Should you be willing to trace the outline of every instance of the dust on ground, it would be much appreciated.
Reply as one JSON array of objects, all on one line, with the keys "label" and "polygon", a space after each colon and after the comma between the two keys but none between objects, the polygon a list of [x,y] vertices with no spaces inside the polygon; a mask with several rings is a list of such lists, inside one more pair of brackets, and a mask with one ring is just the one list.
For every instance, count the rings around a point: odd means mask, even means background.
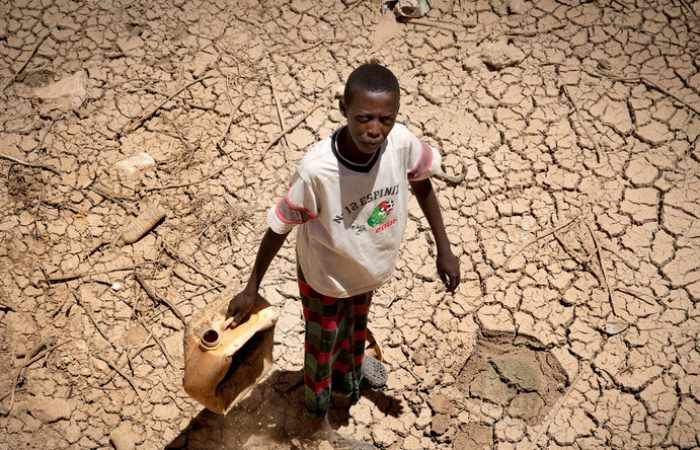
[{"label": "dust on ground", "polygon": [[[700,122],[700,2],[687,0],[533,1],[520,0],[436,1],[427,17],[401,24],[379,14],[378,2],[248,1],[92,2],[14,0],[0,6],[0,154],[0,358],[2,409],[10,414],[0,418],[0,448],[14,449],[177,448],[290,448],[301,408],[302,329],[291,238],[273,263],[260,293],[281,310],[275,346],[276,371],[226,418],[208,414],[181,390],[183,323],[158,297],[170,301],[186,318],[215,298],[224,283],[244,281],[265,227],[265,210],[279,197],[304,149],[342,124],[333,94],[352,68],[374,56],[394,70],[402,85],[401,122],[441,149],[447,174],[465,173],[464,183],[454,186],[436,181],[448,233],[463,266],[463,282],[455,296],[447,295],[436,278],[429,229],[414,199],[399,268],[375,297],[370,324],[384,346],[391,379],[385,392],[369,392],[348,413],[331,412],[338,429],[386,449],[541,448],[690,448],[700,445],[700,322],[700,182],[698,178]],[[157,205],[167,211],[167,219],[134,244],[118,245],[119,232],[141,211]],[[135,277],[138,273],[157,296],[150,298]]]}]

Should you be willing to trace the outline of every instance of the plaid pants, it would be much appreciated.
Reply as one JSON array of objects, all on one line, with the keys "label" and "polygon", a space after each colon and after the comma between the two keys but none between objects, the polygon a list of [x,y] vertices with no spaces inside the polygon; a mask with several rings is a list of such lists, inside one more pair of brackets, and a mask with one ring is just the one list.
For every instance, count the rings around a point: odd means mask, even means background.
[{"label": "plaid pants", "polygon": [[300,269],[298,272],[298,281],[305,322],[305,344],[304,361],[305,405],[310,416],[323,417],[330,407],[331,392],[349,397],[354,404],[359,398],[359,390],[362,377],[362,365],[366,343],[368,310],[371,302],[372,292],[346,298],[336,298],[325,296],[313,290],[306,282]]}]

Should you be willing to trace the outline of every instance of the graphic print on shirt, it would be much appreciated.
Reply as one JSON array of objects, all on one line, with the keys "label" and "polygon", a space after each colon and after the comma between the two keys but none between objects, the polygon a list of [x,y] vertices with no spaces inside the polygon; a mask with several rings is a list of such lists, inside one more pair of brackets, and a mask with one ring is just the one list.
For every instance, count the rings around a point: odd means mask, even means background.
[{"label": "graphic print on shirt", "polygon": [[[395,206],[395,202],[399,192],[399,184],[392,186],[375,190],[361,197],[355,201],[350,202],[343,207],[343,214],[338,214],[332,220],[337,224],[343,223],[346,217],[354,214],[353,222],[349,227],[357,234],[369,231],[373,231],[378,233],[392,226],[397,222],[397,218],[390,218],[392,212]],[[371,204],[373,201],[375,205],[371,210],[367,219],[358,219],[357,214],[361,208]]]},{"label": "graphic print on shirt", "polygon": [[394,207],[394,203],[393,199],[389,198],[389,199],[381,201],[373,210],[368,219],[367,223],[370,227],[374,228],[375,226],[383,224],[388,218],[390,214]]}]

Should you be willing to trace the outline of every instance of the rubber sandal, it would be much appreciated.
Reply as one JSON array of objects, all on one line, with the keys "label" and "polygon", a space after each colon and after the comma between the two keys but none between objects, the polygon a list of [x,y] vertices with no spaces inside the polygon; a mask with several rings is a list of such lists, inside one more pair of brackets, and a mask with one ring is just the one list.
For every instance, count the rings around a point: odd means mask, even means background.
[{"label": "rubber sandal", "polygon": [[375,389],[383,388],[386,384],[388,379],[388,373],[386,367],[377,359],[372,356],[366,354],[363,359],[362,370],[363,380],[366,381],[369,386]]}]

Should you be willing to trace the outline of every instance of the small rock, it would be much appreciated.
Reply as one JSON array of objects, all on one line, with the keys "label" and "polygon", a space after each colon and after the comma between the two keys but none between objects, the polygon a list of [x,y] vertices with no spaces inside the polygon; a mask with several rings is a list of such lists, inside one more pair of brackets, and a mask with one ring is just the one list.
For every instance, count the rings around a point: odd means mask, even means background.
[{"label": "small rock", "polygon": [[81,106],[87,97],[87,74],[82,70],[51,84],[46,86],[34,88],[32,92],[33,96],[42,100],[42,111],[50,111],[55,109],[66,112],[76,110]]},{"label": "small rock", "polygon": [[517,65],[525,58],[525,55],[519,48],[509,44],[504,40],[498,40],[500,41],[486,43],[481,46],[481,59],[490,70],[500,70],[504,68]]},{"label": "small rock", "polygon": [[448,415],[444,414],[436,414],[433,418],[431,422],[431,430],[433,434],[437,435],[441,435],[446,433],[449,428],[450,423],[450,419]]},{"label": "small rock", "polygon": [[395,442],[397,438],[396,434],[392,431],[384,427],[378,427],[372,431],[372,435],[374,442],[382,448],[387,448]]},{"label": "small rock", "polygon": [[618,321],[613,321],[606,323],[606,327],[605,331],[610,336],[618,334],[626,330],[630,326],[626,322]]},{"label": "small rock", "polygon": [[435,414],[449,414],[451,407],[451,403],[449,399],[445,396],[441,394],[436,394],[433,398],[429,400],[430,407],[431,407]]},{"label": "small rock", "polygon": [[155,166],[155,161],[152,156],[145,152],[140,152],[131,156],[116,163],[115,166],[123,175],[130,176],[135,176],[144,171]]},{"label": "small rock", "polygon": [[122,423],[110,433],[110,439],[116,450],[134,450],[138,439],[137,435],[129,424],[125,423]]},{"label": "small rock", "polygon": [[66,399],[43,397],[45,396],[37,396],[27,401],[27,408],[30,414],[35,418],[45,423],[52,423],[62,419],[69,419],[75,408],[75,406],[72,401]]},{"label": "small rock", "polygon": [[140,37],[136,36],[135,37],[125,38],[121,38],[117,40],[117,45],[119,49],[124,55],[131,56],[137,56],[143,53],[142,47],[144,46],[144,41]]}]

